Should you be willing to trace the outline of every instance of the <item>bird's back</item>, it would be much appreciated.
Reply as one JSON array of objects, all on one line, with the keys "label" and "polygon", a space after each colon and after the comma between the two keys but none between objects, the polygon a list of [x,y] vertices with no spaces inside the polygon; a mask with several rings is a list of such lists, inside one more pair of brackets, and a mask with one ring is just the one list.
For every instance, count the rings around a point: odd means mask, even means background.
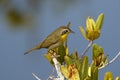
[{"label": "bird's back", "polygon": [[61,36],[60,35],[58,29],[54,31],[44,39],[41,43],[40,47],[43,48],[48,48],[52,45],[57,44],[55,43],[59,42]]}]

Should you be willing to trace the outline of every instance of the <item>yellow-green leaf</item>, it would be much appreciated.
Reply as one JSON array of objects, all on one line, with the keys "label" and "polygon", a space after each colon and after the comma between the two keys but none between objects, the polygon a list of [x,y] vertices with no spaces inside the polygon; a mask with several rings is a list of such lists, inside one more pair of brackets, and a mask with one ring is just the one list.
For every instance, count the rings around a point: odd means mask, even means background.
[{"label": "yellow-green leaf", "polygon": [[64,76],[68,79],[69,75],[68,69],[67,66],[61,66],[61,71]]},{"label": "yellow-green leaf", "polygon": [[104,76],[104,80],[114,80],[114,78],[112,72],[106,72]]},{"label": "yellow-green leaf", "polygon": [[73,64],[72,58],[68,56],[65,56],[65,62],[68,67],[70,64]]},{"label": "yellow-green leaf", "polygon": [[92,77],[91,76],[91,65],[88,69],[88,76]]},{"label": "yellow-green leaf", "polygon": [[83,80],[92,80],[90,76],[88,76]]},{"label": "yellow-green leaf", "polygon": [[80,71],[80,75],[79,73],[80,76],[80,79],[83,80],[88,76],[88,57],[86,55],[82,60],[81,65],[80,69],[81,67]]},{"label": "yellow-green leaf", "polygon": [[92,49],[92,59],[96,58],[98,55],[98,45],[97,44],[93,44]]},{"label": "yellow-green leaf", "polygon": [[68,80],[80,80],[79,73],[75,65],[74,64],[70,64],[72,65],[69,65],[68,69],[69,75]]},{"label": "yellow-green leaf", "polygon": [[119,76],[115,78],[117,79],[115,80],[120,80],[120,76]]},{"label": "yellow-green leaf", "polygon": [[91,67],[91,80],[98,80],[98,68],[93,64]]},{"label": "yellow-green leaf", "polygon": [[96,27],[97,29],[101,29],[102,25],[103,25],[104,15],[102,12],[98,17],[96,23]]},{"label": "yellow-green leaf", "polygon": [[87,26],[86,30],[90,31],[94,30],[95,26],[95,23],[93,18],[89,16],[86,21],[86,28]]},{"label": "yellow-green leaf", "polygon": [[56,59],[62,64],[64,61],[64,56],[66,56],[66,50],[64,46],[62,45],[58,47],[58,53],[57,54],[61,56]]},{"label": "yellow-green leaf", "polygon": [[80,80],[79,75],[79,73],[77,69],[74,64],[70,64],[67,68],[67,66],[61,66],[61,70],[64,76],[69,80]]},{"label": "yellow-green leaf", "polygon": [[108,62],[109,56],[107,54],[103,60],[104,65],[106,65]]},{"label": "yellow-green leaf", "polygon": [[93,44],[92,50],[93,54],[92,52],[92,58],[94,62],[95,66],[100,67],[103,63],[104,57],[104,53],[103,48],[97,45],[98,44]]},{"label": "yellow-green leaf", "polygon": [[49,53],[48,53],[44,55],[47,60],[53,65],[54,64],[52,60],[52,57],[50,56],[53,56]]},{"label": "yellow-green leaf", "polygon": [[92,49],[92,57],[93,59],[98,57],[101,53],[104,54],[104,52],[103,48],[97,45],[98,44],[93,44]]},{"label": "yellow-green leaf", "polygon": [[86,37],[86,33],[83,27],[81,26],[79,27],[82,34],[85,39],[88,40],[87,35]]},{"label": "yellow-green leaf", "polygon": [[70,54],[69,53],[69,50],[67,46],[66,48],[66,55]]}]

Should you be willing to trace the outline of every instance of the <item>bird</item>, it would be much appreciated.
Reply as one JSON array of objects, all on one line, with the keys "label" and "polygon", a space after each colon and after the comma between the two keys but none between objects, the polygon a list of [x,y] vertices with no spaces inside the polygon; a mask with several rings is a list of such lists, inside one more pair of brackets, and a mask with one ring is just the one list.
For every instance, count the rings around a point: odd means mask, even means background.
[{"label": "bird", "polygon": [[64,43],[67,39],[67,38],[70,33],[74,33],[75,32],[71,30],[70,27],[71,23],[69,21],[67,25],[68,26],[61,26],[59,27],[50,34],[41,42],[37,45],[24,53],[25,56],[27,54],[34,50],[38,50],[42,48],[47,48],[45,49],[51,50],[56,48],[64,44]]}]

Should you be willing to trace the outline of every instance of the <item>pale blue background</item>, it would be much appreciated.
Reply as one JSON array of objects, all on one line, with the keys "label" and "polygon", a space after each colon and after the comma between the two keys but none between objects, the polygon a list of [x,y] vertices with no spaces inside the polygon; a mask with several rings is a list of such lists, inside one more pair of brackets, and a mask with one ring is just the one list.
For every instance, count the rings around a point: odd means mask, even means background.
[{"label": "pale blue background", "polygon": [[[31,73],[35,73],[36,74],[43,80],[44,80],[49,76],[52,71],[53,68],[49,63],[44,57],[44,55],[47,51],[48,50],[44,49],[37,51],[32,52],[32,54],[27,55],[23,55],[24,52],[38,43],[43,39],[56,28],[62,25],[66,25],[70,20],[71,24],[71,29],[76,32],[75,33],[70,35],[68,41],[70,52],[71,53],[75,51],[76,50],[81,54],[83,50],[84,50],[88,43],[83,37],[80,32],[79,30],[79,26],[84,26],[85,28],[85,24],[87,16],[92,16],[95,20],[99,14],[103,12],[105,16],[103,27],[102,29],[100,38],[94,42],[96,42],[104,48],[105,54],[109,54],[110,60],[120,51],[120,24],[119,26],[120,20],[120,0],[69,0],[42,0],[40,4],[40,9],[36,15],[35,22],[35,26],[38,26],[37,27],[34,31],[24,30],[19,30],[15,32],[9,29],[8,28],[9,24],[6,24],[2,11],[5,11],[1,9],[0,10],[0,60],[0,80],[35,80]],[[115,77],[120,75],[120,59],[117,59],[116,61],[105,68],[99,71],[99,80],[102,80],[105,72],[109,71],[113,72],[114,76]],[[21,9],[27,7],[27,5],[24,0],[14,0],[15,4],[21,8]],[[91,50],[85,55],[91,56]]]}]

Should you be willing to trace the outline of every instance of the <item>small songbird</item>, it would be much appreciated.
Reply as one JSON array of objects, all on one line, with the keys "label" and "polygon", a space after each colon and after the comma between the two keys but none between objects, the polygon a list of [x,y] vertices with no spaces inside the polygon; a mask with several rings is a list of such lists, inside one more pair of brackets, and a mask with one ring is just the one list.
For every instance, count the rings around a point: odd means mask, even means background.
[{"label": "small songbird", "polygon": [[64,45],[64,41],[65,42],[67,38],[70,33],[74,33],[70,28],[70,22],[66,25],[68,26],[61,26],[54,31],[50,34],[40,43],[26,52],[23,54],[28,54],[30,52],[34,50],[37,50],[43,48],[47,48],[49,50],[56,48],[62,45],[63,43]]}]

